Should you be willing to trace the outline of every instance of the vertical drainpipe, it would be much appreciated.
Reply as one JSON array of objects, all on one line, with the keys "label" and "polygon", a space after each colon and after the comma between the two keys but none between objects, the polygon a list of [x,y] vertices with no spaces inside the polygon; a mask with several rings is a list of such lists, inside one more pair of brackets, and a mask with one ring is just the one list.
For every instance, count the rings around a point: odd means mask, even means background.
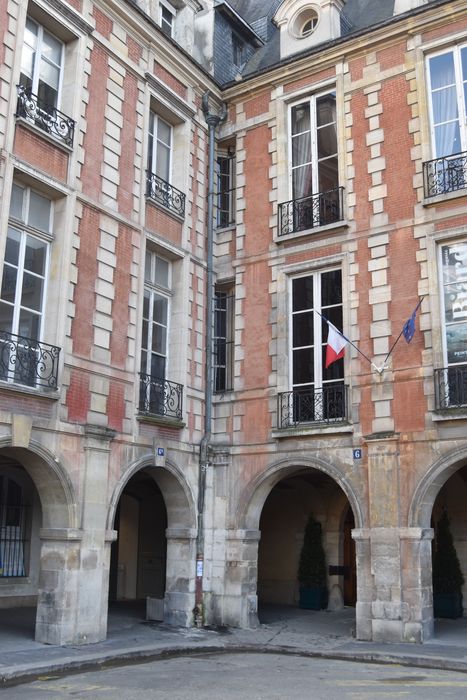
[{"label": "vertical drainpipe", "polygon": [[209,463],[209,448],[211,437],[213,382],[213,350],[212,346],[213,332],[213,299],[214,295],[213,278],[213,223],[214,201],[214,173],[215,131],[218,125],[226,119],[227,111],[224,106],[220,114],[214,114],[209,111],[209,91],[203,94],[202,107],[205,119],[208,126],[208,186],[207,209],[207,253],[206,310],[205,359],[205,403],[204,434],[200,444],[198,490],[198,522],[196,546],[196,574],[194,620],[197,627],[202,627],[204,619],[203,598],[204,548],[204,516],[206,481],[206,474]]}]

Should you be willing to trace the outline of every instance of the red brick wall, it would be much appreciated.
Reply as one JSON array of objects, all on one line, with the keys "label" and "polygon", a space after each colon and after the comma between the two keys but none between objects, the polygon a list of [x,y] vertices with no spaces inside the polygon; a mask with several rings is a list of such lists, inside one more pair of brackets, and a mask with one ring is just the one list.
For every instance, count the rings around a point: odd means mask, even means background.
[{"label": "red brick wall", "polygon": [[113,329],[110,341],[110,346],[112,365],[121,369],[125,369],[125,365],[128,354],[129,299],[131,288],[132,243],[132,230],[120,224],[119,233],[116,245],[116,269],[114,275],[114,281],[115,295],[112,308]]},{"label": "red brick wall", "polygon": [[155,75],[178,95],[182,98],[186,100],[187,98],[187,87],[184,85],[172,75],[159,63],[155,62],[154,69]]},{"label": "red brick wall", "polygon": [[44,138],[18,123],[16,123],[15,134],[14,151],[15,155],[48,175],[53,177],[66,183],[68,170],[68,154],[52,143],[48,138]]},{"label": "red brick wall", "polygon": [[67,391],[66,404],[68,411],[68,420],[71,422],[86,423],[90,404],[89,375],[81,370],[75,369],[71,371],[70,384]]},{"label": "red brick wall", "polygon": [[73,353],[85,357],[90,357],[90,352],[93,341],[93,315],[95,308],[95,287],[98,269],[97,254],[100,233],[99,229],[100,217],[97,211],[84,205],[82,218],[80,222],[78,233],[80,240],[80,247],[78,251],[76,263],[78,270],[77,282],[74,291],[75,315],[72,324],[71,335],[73,343]]},{"label": "red brick wall", "polygon": [[87,127],[84,139],[84,150],[85,156],[81,176],[84,193],[96,199],[101,190],[101,166],[104,160],[103,141],[103,136],[105,129],[105,110],[107,98],[107,81],[109,73],[107,53],[96,43],[91,56],[91,75],[89,79],[89,101],[86,108],[86,115]]},{"label": "red brick wall", "polygon": [[137,147],[135,135],[136,130],[137,114],[138,85],[136,77],[128,72],[125,78],[123,87],[125,96],[122,109],[123,125],[120,136],[121,152],[119,167],[120,180],[118,190],[118,203],[120,212],[127,217],[131,216],[133,209],[133,190],[135,178],[134,155]]},{"label": "red brick wall", "polygon": [[183,224],[162,210],[155,204],[149,201],[148,200],[146,207],[146,227],[151,231],[163,236],[169,241],[177,245],[181,245]]}]

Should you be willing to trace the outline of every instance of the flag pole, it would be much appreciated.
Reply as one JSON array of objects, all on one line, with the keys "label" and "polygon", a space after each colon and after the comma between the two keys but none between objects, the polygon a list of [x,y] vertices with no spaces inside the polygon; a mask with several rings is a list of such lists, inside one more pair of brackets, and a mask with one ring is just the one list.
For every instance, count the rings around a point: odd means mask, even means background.
[{"label": "flag pole", "polygon": [[[356,349],[358,353],[364,357],[376,371],[380,374],[384,371],[384,365],[382,368],[378,368],[366,354],[362,351],[346,336],[340,331],[336,328],[337,333],[339,333],[352,347]],[[329,324],[331,323],[325,316],[315,309],[313,309],[321,318]],[[334,327],[335,328],[334,324],[332,324]]]},{"label": "flag pole", "polygon": [[[405,326],[405,324],[404,324],[398,336],[391,347],[383,362],[383,369],[386,362],[392,353],[398,342],[403,334]],[[420,307],[426,295],[424,295],[419,301],[417,305],[412,313],[412,317],[415,314]]]}]

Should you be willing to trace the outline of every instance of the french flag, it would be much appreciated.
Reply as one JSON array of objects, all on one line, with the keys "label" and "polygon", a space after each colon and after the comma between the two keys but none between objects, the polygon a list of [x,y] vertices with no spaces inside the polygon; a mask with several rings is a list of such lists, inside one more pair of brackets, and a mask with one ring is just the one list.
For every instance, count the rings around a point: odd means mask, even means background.
[{"label": "french flag", "polygon": [[334,362],[344,357],[345,351],[348,341],[335,327],[333,324],[328,321],[328,333],[325,366],[326,369]]}]

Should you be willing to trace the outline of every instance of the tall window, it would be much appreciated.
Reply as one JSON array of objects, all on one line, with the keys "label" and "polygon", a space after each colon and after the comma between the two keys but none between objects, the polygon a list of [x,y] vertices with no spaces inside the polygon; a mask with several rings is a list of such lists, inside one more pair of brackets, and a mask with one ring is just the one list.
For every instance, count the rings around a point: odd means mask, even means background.
[{"label": "tall window", "polygon": [[173,36],[173,32],[175,15],[175,9],[170,6],[160,3],[160,24],[162,31],[166,34],[171,37]]},{"label": "tall window", "polygon": [[292,199],[297,199],[333,189],[338,187],[338,164],[336,114],[336,92],[332,91],[324,94],[313,96],[291,107],[291,132],[290,137],[292,166],[291,170],[292,184]]},{"label": "tall window", "polygon": [[52,107],[58,107],[63,63],[64,45],[41,25],[27,16],[21,63],[20,84],[28,91],[37,96],[43,108]]},{"label": "tall window", "polygon": [[143,312],[142,344],[141,355],[141,371],[154,378],[164,380],[166,375],[168,336],[168,331],[170,284],[170,263],[152,251],[147,251],[145,262],[145,282]]},{"label": "tall window", "polygon": [[214,310],[214,392],[220,392],[232,390],[233,386],[233,363],[234,337],[233,333],[234,325],[234,296],[231,289],[216,289],[215,293]]},{"label": "tall window", "polygon": [[166,182],[170,182],[173,131],[172,126],[165,121],[157,114],[152,111],[150,112],[149,133],[149,139],[148,168],[151,173],[155,173],[160,178]]},{"label": "tall window", "polygon": [[459,47],[457,46],[445,52],[428,57],[428,70],[431,99],[432,137],[434,156],[440,157],[453,155],[467,150],[467,109],[466,105],[467,97],[467,46]]},{"label": "tall window", "polygon": [[52,218],[52,204],[49,199],[29,188],[14,183],[10,205],[10,216],[5,250],[0,301],[0,331],[40,340],[45,302],[45,288],[48,257],[48,240],[51,236]]},{"label": "tall window", "polygon": [[446,369],[439,374],[438,389],[441,393],[440,397],[440,406],[444,407],[467,404],[467,241],[458,242],[441,246],[441,273],[443,292],[442,298],[443,318],[443,346]]},{"label": "tall window", "polygon": [[344,368],[343,359],[335,362],[325,369],[326,344],[328,326],[322,315],[341,331],[343,320],[342,285],[341,270],[336,269],[292,279],[291,340],[291,368],[294,422],[317,421],[343,417],[345,409],[344,404]]},{"label": "tall window", "polygon": [[223,228],[233,224],[235,220],[235,152],[230,148],[226,150],[220,150],[217,156],[217,227]]}]

